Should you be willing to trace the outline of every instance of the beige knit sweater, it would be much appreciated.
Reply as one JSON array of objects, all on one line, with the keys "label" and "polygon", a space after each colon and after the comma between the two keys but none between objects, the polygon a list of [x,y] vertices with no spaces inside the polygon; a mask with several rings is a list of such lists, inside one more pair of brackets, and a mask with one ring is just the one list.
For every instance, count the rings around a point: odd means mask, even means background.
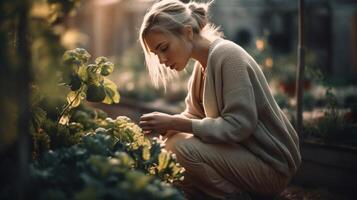
[{"label": "beige knit sweater", "polygon": [[199,89],[201,77],[201,66],[196,64],[188,85],[189,91],[185,100],[186,104],[186,108],[182,115],[192,119],[192,124],[193,134],[198,137],[203,141],[209,143],[216,143],[233,142],[243,145],[254,154],[278,171],[285,175],[290,176],[294,175],[301,162],[301,158],[299,150],[299,142],[297,134],[292,126],[277,104],[272,95],[268,84],[259,66],[254,60],[246,51],[236,44],[225,39],[219,38],[214,41],[210,46],[203,92],[203,108],[199,102]]}]

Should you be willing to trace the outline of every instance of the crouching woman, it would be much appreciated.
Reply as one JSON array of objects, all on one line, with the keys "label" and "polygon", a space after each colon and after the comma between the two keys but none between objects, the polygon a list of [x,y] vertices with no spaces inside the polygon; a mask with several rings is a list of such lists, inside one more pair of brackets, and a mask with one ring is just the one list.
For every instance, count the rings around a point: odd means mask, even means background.
[{"label": "crouching woman", "polygon": [[157,112],[145,114],[141,117],[140,125],[146,134],[158,132],[166,137],[166,148],[176,154],[178,160],[186,170],[184,182],[180,185],[188,198],[196,199],[198,194],[204,193],[211,197],[222,199],[229,195],[244,192],[249,192],[264,195],[276,195],[284,189],[296,172],[301,162],[298,135],[274,99],[263,73],[256,61],[239,45],[222,38],[221,34],[207,18],[209,4],[192,2],[184,3],[178,0],[163,0],[154,4],[145,15],[140,32],[140,41],[143,48],[149,73],[154,83],[158,84],[160,80],[165,85],[174,73],[183,71],[192,57],[196,62],[188,84],[188,93],[185,100],[186,108],[181,114],[173,115]]}]

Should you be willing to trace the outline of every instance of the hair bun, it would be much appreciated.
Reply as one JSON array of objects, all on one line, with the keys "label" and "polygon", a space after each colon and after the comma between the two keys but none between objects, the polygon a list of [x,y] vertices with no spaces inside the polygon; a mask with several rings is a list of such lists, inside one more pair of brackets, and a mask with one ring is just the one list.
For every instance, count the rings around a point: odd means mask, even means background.
[{"label": "hair bun", "polygon": [[200,29],[201,30],[205,27],[208,21],[207,16],[208,9],[208,5],[203,3],[189,2],[187,6],[188,6],[189,10],[190,9],[192,14],[191,14],[193,18],[195,18],[197,22]]},{"label": "hair bun", "polygon": [[207,11],[208,7],[203,4],[199,4],[195,2],[190,2],[188,5],[189,9],[193,12],[202,16],[206,16]]}]

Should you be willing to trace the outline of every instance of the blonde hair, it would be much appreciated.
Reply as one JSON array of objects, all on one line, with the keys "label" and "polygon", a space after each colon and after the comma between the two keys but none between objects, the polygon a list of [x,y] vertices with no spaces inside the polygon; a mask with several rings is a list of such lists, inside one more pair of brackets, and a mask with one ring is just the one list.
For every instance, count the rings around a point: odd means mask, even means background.
[{"label": "blonde hair", "polygon": [[140,30],[139,40],[144,51],[146,65],[148,69],[151,80],[156,88],[159,86],[159,81],[161,81],[165,89],[166,89],[167,80],[170,79],[177,74],[177,73],[169,69],[159,62],[158,58],[152,53],[150,51],[144,39],[145,35],[151,30],[158,30],[165,33],[174,35],[181,38],[183,27],[187,25],[191,25],[194,34],[199,34],[209,39],[213,39],[222,36],[217,27],[208,22],[208,9],[213,1],[205,3],[190,2],[184,3],[178,0],[162,0],[155,3],[147,12],[144,17]]}]

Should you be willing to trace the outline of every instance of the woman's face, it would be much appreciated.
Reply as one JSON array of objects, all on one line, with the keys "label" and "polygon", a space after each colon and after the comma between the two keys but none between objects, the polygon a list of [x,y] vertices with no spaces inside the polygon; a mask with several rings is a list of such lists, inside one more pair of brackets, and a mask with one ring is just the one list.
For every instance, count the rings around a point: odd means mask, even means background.
[{"label": "woman's face", "polygon": [[181,71],[185,68],[187,63],[191,56],[192,50],[192,45],[186,39],[178,37],[174,35],[155,30],[156,31],[149,31],[144,38],[145,41],[150,51],[155,54],[158,58],[161,64],[164,64],[172,70]]}]

